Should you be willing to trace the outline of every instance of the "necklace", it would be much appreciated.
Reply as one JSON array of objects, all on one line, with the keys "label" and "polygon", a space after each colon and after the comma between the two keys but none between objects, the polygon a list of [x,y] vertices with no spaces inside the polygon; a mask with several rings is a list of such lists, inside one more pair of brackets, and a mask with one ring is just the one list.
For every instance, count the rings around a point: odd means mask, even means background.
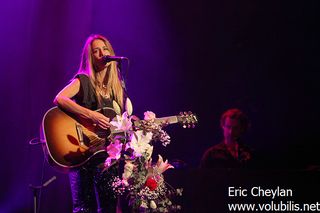
[{"label": "necklace", "polygon": [[109,96],[107,89],[107,85],[103,84],[98,84],[98,91],[100,95],[104,98],[108,98]]}]

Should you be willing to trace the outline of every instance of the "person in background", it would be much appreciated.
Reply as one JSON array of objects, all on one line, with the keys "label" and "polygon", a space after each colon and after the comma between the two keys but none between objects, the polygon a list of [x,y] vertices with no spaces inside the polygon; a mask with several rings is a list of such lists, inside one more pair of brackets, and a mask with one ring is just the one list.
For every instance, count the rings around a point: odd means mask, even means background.
[{"label": "person in background", "polygon": [[229,109],[223,113],[220,120],[220,124],[222,129],[223,135],[223,141],[209,148],[205,151],[201,160],[200,167],[203,168],[243,168],[248,166],[252,160],[252,153],[251,149],[240,140],[242,135],[246,132],[249,126],[249,122],[247,117],[241,110],[237,109]]}]

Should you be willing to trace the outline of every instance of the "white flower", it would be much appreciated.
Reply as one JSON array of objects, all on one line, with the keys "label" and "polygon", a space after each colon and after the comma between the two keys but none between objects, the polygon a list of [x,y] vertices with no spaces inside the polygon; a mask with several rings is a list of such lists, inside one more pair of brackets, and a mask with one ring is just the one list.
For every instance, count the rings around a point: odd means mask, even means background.
[{"label": "white flower", "polygon": [[176,189],[176,191],[177,195],[182,196],[183,188],[180,188]]},{"label": "white flower", "polygon": [[155,167],[154,168],[154,169],[157,174],[161,174],[167,170],[167,169],[174,168],[172,165],[168,163],[168,161],[167,159],[164,163],[163,160],[163,159],[161,155],[158,155],[158,160]]},{"label": "white flower", "polygon": [[151,158],[153,150],[153,146],[150,145],[149,149],[148,147],[146,151],[146,157],[147,155],[146,160],[152,159]]},{"label": "white flower", "polygon": [[126,98],[125,108],[128,113],[129,116],[132,115],[133,109],[132,103],[130,99],[128,98]]},{"label": "white flower", "polygon": [[120,115],[121,114],[121,110],[119,105],[114,99],[112,103],[113,104],[113,108],[117,115]]},{"label": "white flower", "polygon": [[109,122],[115,127],[117,128],[114,130],[120,130],[126,132],[130,130],[131,130],[132,126],[132,123],[130,117],[128,117],[128,113],[126,112],[125,112],[121,115],[123,116],[116,115],[116,120]]},{"label": "white flower", "polygon": [[143,155],[144,154],[149,150],[150,150],[151,145],[148,143],[150,142],[152,138],[152,134],[151,132],[147,132],[145,135],[142,130],[140,130],[135,132],[131,136],[130,142],[128,143],[126,149],[129,148],[133,149],[134,151],[134,156],[138,157]]},{"label": "white flower", "polygon": [[148,204],[144,201],[142,201],[140,207],[143,208],[147,209],[148,208]]},{"label": "white flower", "polygon": [[155,113],[154,113],[151,111],[148,111],[144,112],[144,120],[150,121],[154,121],[154,120],[156,117]]},{"label": "white flower", "polygon": [[150,202],[150,208],[152,209],[156,209],[157,207],[156,203],[152,200]]},{"label": "white flower", "polygon": [[134,166],[131,161],[126,161],[124,168],[124,171],[122,177],[124,180],[127,180],[132,174]]}]

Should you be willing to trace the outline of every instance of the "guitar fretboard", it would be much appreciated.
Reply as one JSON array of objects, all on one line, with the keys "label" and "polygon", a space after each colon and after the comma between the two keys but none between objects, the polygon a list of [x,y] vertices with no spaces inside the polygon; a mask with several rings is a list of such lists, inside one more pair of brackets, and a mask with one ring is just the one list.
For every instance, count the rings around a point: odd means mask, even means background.
[{"label": "guitar fretboard", "polygon": [[[170,116],[166,117],[156,118],[155,121],[156,124],[166,123],[171,124],[178,123],[178,117],[176,116]],[[140,126],[140,121],[135,121],[134,124],[136,126]]]},{"label": "guitar fretboard", "polygon": [[167,123],[171,124],[178,123],[178,117],[176,116],[169,116],[167,117],[157,118],[155,119],[155,123],[159,124],[164,122]]}]

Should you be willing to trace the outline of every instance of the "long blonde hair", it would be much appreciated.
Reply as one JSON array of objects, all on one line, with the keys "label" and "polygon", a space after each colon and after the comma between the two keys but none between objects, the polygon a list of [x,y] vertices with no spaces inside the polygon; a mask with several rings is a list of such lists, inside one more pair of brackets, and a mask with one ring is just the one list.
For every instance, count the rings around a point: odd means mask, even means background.
[{"label": "long blonde hair", "polygon": [[[97,81],[95,68],[93,64],[92,50],[91,46],[94,40],[102,40],[105,44],[109,51],[111,56],[115,55],[114,51],[108,39],[101,35],[95,34],[89,36],[83,48],[80,66],[77,74],[84,74],[88,76],[95,90],[98,101],[100,103],[101,99],[97,89],[98,85],[98,81]],[[103,82],[107,87],[108,94],[110,94],[123,110],[123,89],[121,84],[121,80],[119,79],[117,67],[117,62],[112,61],[108,67],[107,72],[108,78],[103,79],[108,82]]]}]

